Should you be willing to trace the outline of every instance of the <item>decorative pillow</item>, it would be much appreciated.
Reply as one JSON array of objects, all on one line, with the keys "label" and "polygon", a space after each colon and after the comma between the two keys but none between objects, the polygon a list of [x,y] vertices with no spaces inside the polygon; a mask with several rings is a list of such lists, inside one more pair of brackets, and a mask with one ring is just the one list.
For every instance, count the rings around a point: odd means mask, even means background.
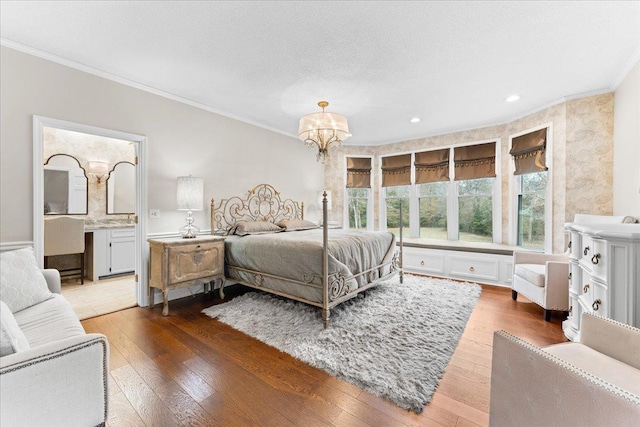
[{"label": "decorative pillow", "polygon": [[15,318],[7,305],[2,301],[0,301],[0,357],[26,350],[30,348],[29,344],[24,334],[18,325]]},{"label": "decorative pillow", "polygon": [[282,228],[270,222],[264,221],[243,221],[239,222],[229,230],[229,234],[233,234],[241,236],[247,235],[251,235],[264,234],[278,232],[283,231]]},{"label": "decorative pillow", "polygon": [[317,224],[306,220],[298,219],[288,219],[286,220],[282,220],[276,224],[281,227],[286,231],[308,230],[309,229],[320,228]]},{"label": "decorative pillow", "polygon": [[9,308],[12,313],[14,313],[49,299],[52,295],[48,288],[46,281],[36,262],[32,248],[27,248],[0,253],[0,298]]}]

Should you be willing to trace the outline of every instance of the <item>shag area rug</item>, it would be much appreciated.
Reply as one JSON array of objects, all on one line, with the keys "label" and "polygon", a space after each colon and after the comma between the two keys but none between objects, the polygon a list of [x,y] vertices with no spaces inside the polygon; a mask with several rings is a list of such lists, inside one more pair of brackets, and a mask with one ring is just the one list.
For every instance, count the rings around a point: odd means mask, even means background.
[{"label": "shag area rug", "polygon": [[430,400],[456,347],[481,292],[480,285],[404,274],[404,283],[400,284],[398,279],[383,283],[332,309],[329,326],[323,330],[320,308],[260,292],[249,292],[228,302],[205,309],[203,313],[309,364],[357,386],[374,395],[381,396],[402,407],[419,414]]}]

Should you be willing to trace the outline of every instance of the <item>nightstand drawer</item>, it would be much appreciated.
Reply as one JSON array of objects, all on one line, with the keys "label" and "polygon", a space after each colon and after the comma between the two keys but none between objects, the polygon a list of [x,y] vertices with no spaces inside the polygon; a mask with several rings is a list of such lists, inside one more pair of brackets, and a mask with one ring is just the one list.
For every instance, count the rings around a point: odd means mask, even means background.
[{"label": "nightstand drawer", "polygon": [[219,274],[223,274],[224,264],[224,241],[211,242],[195,243],[192,245],[183,245],[175,247],[170,247],[168,252],[169,260],[169,283],[171,284]]}]

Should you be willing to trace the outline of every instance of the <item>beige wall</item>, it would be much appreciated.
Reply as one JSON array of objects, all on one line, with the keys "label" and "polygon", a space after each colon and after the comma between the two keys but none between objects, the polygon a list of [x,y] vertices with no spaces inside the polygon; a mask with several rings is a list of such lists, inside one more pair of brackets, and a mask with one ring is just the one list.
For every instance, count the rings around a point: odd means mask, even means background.
[{"label": "beige wall", "polygon": [[[148,140],[148,208],[161,210],[161,218],[148,221],[148,233],[173,232],[183,225],[185,213],[176,211],[176,176],[189,175],[204,177],[205,183],[205,199],[226,197],[243,193],[259,183],[270,183],[285,196],[304,201],[313,217],[315,213],[316,192],[323,187],[323,166],[316,162],[314,153],[295,139],[77,70],[2,46],[0,53],[0,120],[1,124],[0,143],[0,242],[32,241],[33,186],[32,177],[32,116],[37,115],[145,136]],[[204,212],[195,212],[196,224],[205,229],[209,228],[209,211],[207,206]],[[296,120],[292,118],[292,131],[296,126]]]},{"label": "beige wall", "polygon": [[[509,232],[509,163],[511,159],[508,153],[509,136],[528,129],[550,123],[553,129],[552,152],[553,206],[553,251],[564,251],[564,223],[571,221],[575,213],[612,214],[613,97],[610,93],[557,104],[506,124],[401,142],[374,147],[346,146],[338,150],[326,166],[325,186],[333,192],[333,202],[332,219],[342,223],[344,192],[344,155],[381,155],[427,149],[477,141],[501,139],[502,243],[508,244]],[[374,225],[378,228],[379,166],[377,158],[373,165],[374,177]]]},{"label": "beige wall", "polygon": [[640,60],[622,82],[615,92],[614,111],[614,141],[613,164],[614,169],[613,182],[613,214],[618,215],[630,215],[640,219]]}]

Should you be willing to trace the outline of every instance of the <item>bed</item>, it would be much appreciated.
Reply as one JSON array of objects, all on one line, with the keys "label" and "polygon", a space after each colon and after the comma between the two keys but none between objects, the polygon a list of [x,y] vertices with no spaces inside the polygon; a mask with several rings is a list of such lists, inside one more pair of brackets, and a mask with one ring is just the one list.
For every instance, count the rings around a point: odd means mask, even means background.
[{"label": "bed", "polygon": [[[211,199],[211,233],[225,235],[225,274],[231,281],[315,306],[320,307],[324,326],[328,324],[331,308],[398,274],[402,283],[402,245],[397,249],[395,237],[391,232],[369,232],[328,228],[326,194],[323,201],[323,214],[322,227],[304,220],[304,204],[282,198],[272,185],[260,184],[249,191],[247,196],[224,199],[217,204]],[[224,300],[224,283],[220,289],[220,295]]]}]

